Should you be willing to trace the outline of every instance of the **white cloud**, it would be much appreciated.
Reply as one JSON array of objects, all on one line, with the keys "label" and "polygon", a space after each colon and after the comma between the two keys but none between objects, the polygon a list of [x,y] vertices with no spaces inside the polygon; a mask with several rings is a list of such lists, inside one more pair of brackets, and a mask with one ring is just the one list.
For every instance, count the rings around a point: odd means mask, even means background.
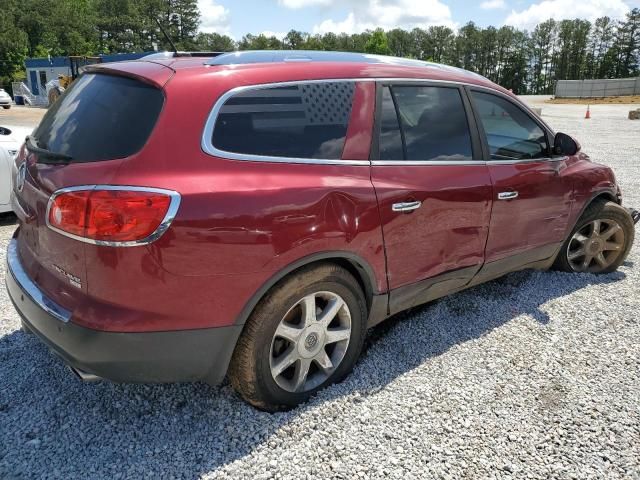
[{"label": "white cloud", "polygon": [[533,4],[526,9],[521,11],[512,10],[506,19],[505,24],[521,28],[533,29],[537,24],[552,18],[556,20],[580,18],[592,21],[599,17],[605,16],[609,16],[613,18],[622,18],[631,8],[622,0],[545,0]]},{"label": "white cloud", "polygon": [[[417,2],[413,0],[330,0],[331,4],[346,3],[352,4],[347,17],[341,20],[328,19],[321,22],[313,27],[313,33],[325,33],[330,32],[343,33],[357,33],[369,29],[374,29],[380,27],[386,29],[400,28],[411,29],[417,27],[427,27],[431,25],[440,25],[455,26],[451,16],[451,12],[448,6],[439,0],[421,0]],[[305,2],[305,0],[283,0],[295,2]],[[306,0],[309,3],[317,0]]]},{"label": "white cloud", "polygon": [[278,3],[288,8],[296,9],[308,7],[313,6],[327,6],[332,4],[334,0],[278,0]]},{"label": "white cloud", "polygon": [[506,8],[506,5],[504,0],[485,0],[487,1],[483,1],[480,5],[481,8],[486,10],[497,9],[502,9]]},{"label": "white cloud", "polygon": [[281,40],[286,36],[288,32],[280,32],[267,30],[261,32],[261,35],[263,35],[266,37],[270,37],[274,36],[280,40]]},{"label": "white cloud", "polygon": [[209,33],[230,34],[230,11],[225,7],[216,3],[216,0],[198,0],[198,5],[200,12],[200,24],[199,31]]},{"label": "white cloud", "polygon": [[324,20],[320,24],[313,26],[313,32],[322,34],[330,32],[339,33],[353,33],[357,30],[355,16],[352,11],[343,21],[335,21],[331,19]]}]

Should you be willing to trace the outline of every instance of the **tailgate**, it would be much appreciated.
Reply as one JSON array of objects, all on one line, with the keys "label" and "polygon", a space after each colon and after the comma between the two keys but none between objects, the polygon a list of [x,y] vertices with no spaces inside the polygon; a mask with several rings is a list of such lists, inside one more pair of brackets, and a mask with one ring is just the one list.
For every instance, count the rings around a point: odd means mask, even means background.
[{"label": "tailgate", "polygon": [[[50,229],[47,222],[48,204],[53,193],[67,187],[111,183],[122,163],[139,152],[148,140],[164,105],[164,92],[151,81],[142,81],[131,76],[131,72],[124,72],[125,76],[113,75],[117,70],[112,68],[108,75],[101,73],[87,73],[75,80],[71,86],[49,109],[27,143],[30,148],[22,148],[16,162],[18,173],[14,188],[14,203],[20,222],[18,241],[18,252],[24,268],[33,281],[55,301],[72,310],[79,297],[87,292],[84,249],[86,243]],[[169,76],[173,70],[151,63],[155,79],[159,77],[158,68],[167,70]]]}]

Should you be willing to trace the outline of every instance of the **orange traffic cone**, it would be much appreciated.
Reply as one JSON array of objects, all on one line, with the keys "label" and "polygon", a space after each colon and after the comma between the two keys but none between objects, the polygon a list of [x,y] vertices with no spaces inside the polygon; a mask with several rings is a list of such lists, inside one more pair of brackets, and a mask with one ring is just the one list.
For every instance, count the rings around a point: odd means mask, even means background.
[{"label": "orange traffic cone", "polygon": [[590,105],[588,105],[587,110],[585,115],[585,119],[589,119],[591,118],[590,109]]}]

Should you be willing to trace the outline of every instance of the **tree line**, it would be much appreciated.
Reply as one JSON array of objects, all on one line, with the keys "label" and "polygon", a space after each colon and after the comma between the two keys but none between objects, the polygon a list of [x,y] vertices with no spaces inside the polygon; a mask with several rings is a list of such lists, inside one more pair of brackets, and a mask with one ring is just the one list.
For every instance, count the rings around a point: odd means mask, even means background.
[{"label": "tree line", "polygon": [[224,34],[199,32],[200,14],[196,0],[4,0],[0,20],[0,84],[8,85],[12,80],[24,78],[24,59],[31,57],[79,55],[168,50],[169,45],[155,22],[157,18],[179,50],[222,51],[257,49],[295,49],[351,51],[392,55],[438,62],[474,71],[519,94],[544,94],[553,92],[555,80],[562,79],[619,78],[640,75],[640,9],[634,8],[621,21],[602,16],[593,22],[580,19],[542,22],[529,32],[509,26],[481,28],[471,21],[455,31],[447,26],[435,26],[406,30],[399,28],[386,31],[380,29],[354,34],[337,33],[313,34],[292,30],[283,38],[272,36],[247,34],[237,41]]}]

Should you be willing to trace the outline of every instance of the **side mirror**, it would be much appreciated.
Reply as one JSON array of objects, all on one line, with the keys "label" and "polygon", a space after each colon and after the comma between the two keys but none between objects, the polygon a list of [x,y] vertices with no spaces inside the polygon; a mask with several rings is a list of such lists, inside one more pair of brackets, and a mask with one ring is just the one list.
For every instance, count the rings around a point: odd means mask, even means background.
[{"label": "side mirror", "polygon": [[564,155],[571,156],[576,154],[580,150],[580,146],[577,141],[570,136],[566,134],[560,132],[555,135],[553,150],[554,155]]}]

